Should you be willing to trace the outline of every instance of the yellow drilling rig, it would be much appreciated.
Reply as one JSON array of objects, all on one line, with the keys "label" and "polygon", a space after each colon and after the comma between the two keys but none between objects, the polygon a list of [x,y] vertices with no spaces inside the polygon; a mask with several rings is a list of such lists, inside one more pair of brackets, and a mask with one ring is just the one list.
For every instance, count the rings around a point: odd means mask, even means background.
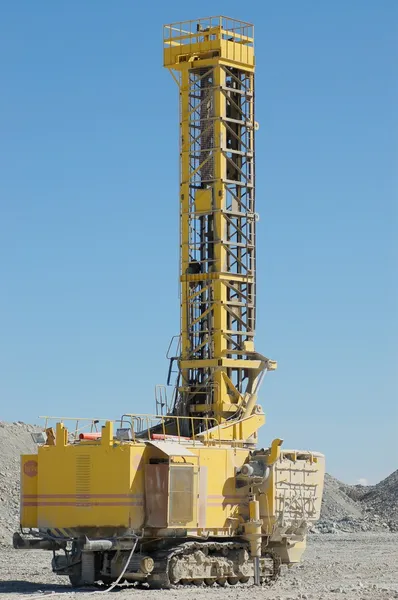
[{"label": "yellow drilling rig", "polygon": [[276,369],[276,363],[254,350],[256,298],[255,187],[254,139],[257,128],[254,112],[254,41],[252,24],[223,17],[214,17],[164,26],[164,64],[178,85],[180,100],[180,233],[181,331],[170,351],[169,384],[175,388],[169,405],[164,386],[156,388],[156,415],[124,414],[119,420],[47,418],[42,432],[37,432],[38,454],[21,456],[21,530],[13,538],[14,548],[52,550],[54,573],[69,576],[72,585],[131,581],[159,587],[181,584],[231,585],[253,581],[256,585],[276,579],[282,564],[298,563],[305,548],[308,528],[319,519],[324,479],[324,456],[318,452],[282,449],[282,439],[274,439],[268,448],[257,448],[258,429],[266,422],[257,393],[265,373]]}]

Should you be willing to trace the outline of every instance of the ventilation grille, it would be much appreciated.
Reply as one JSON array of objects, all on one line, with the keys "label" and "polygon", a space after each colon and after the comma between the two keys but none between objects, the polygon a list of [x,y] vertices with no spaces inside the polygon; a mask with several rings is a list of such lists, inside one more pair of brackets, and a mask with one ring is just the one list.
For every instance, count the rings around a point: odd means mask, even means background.
[{"label": "ventilation grille", "polygon": [[81,455],[76,457],[76,484],[77,506],[88,506],[88,502],[84,502],[84,499],[89,497],[90,492],[91,488],[91,461],[89,455]]}]

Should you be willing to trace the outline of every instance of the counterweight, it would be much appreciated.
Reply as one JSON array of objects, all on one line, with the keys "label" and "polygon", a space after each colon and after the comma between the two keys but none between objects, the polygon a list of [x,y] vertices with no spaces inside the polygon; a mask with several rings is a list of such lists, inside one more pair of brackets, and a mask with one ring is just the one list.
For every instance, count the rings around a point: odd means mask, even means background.
[{"label": "counterweight", "polygon": [[180,135],[181,303],[181,352],[179,358],[179,374],[175,410],[177,414],[213,417],[219,422],[238,417],[249,403],[253,409],[259,379],[266,369],[275,368],[275,364],[256,353],[254,349],[256,298],[255,213],[255,168],[254,135],[257,126],[254,113],[254,38],[252,24],[223,17],[214,17],[164,26],[164,65],[171,70],[180,88]]}]

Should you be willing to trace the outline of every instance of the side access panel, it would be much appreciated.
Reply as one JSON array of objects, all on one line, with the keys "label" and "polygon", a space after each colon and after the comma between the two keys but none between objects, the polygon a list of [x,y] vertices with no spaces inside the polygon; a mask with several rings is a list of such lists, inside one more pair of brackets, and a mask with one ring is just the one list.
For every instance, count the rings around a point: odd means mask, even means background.
[{"label": "side access panel", "polygon": [[162,528],[167,527],[168,497],[168,482],[169,464],[147,464],[145,467],[145,489],[146,527]]},{"label": "side access panel", "polygon": [[198,504],[197,500],[198,492],[198,468],[192,465],[178,463],[174,464],[146,464],[145,469],[146,526],[155,528],[178,527],[198,527]]}]

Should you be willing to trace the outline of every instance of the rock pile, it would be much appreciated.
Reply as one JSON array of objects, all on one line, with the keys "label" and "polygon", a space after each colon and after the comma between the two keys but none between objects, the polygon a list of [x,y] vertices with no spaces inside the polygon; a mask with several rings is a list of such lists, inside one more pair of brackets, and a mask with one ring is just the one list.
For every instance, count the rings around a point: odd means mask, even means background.
[{"label": "rock pile", "polygon": [[321,516],[320,520],[313,529],[312,532],[326,533],[372,531],[398,532],[398,470],[375,486],[349,485],[343,483],[326,473]]},{"label": "rock pile", "polygon": [[37,448],[32,439],[30,433],[39,428],[19,422],[8,423],[0,421],[0,545],[10,545],[13,532],[18,530],[19,526],[19,505],[20,497],[19,492],[20,484],[20,455],[23,453],[35,453]]},{"label": "rock pile", "polygon": [[396,525],[396,529],[398,532],[398,469],[375,486],[367,488],[366,492],[360,499],[361,504],[365,506],[367,511],[377,514],[389,522]]}]

